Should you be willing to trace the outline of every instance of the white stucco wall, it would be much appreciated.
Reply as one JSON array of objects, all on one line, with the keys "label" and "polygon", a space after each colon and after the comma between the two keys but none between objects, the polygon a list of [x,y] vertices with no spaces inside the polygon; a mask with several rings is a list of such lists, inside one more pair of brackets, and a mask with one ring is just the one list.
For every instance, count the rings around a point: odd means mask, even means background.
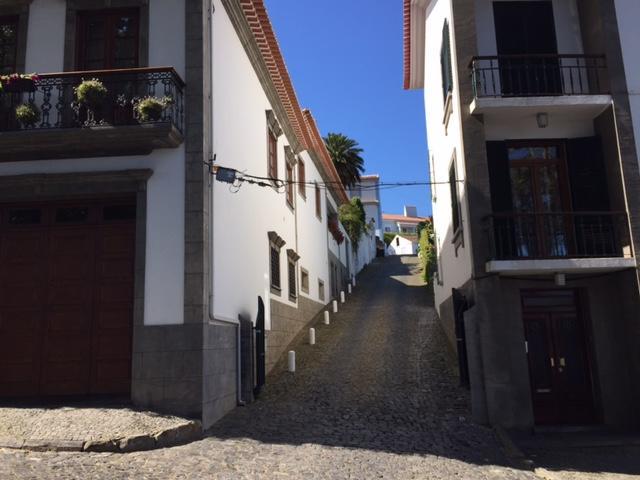
[{"label": "white stucco wall", "polygon": [[[154,325],[183,323],[184,306],[184,194],[185,190],[184,147],[174,149],[155,150],[151,155],[143,156],[75,159],[48,161],[12,162],[0,164],[0,175],[113,171],[133,169],[152,169],[154,173],[149,180],[147,194],[147,222],[144,324]],[[30,7],[29,26],[27,38],[26,71],[42,73],[61,72],[63,67],[65,17],[65,0],[34,0]],[[174,66],[184,75],[184,0],[153,1],[150,6],[150,38],[154,39],[150,47],[149,58],[152,66]],[[166,18],[171,18],[171,30],[166,32]]]},{"label": "white stucco wall", "polygon": [[[445,18],[449,19],[452,50],[452,65],[456,65],[455,50],[455,28],[451,19],[451,3],[447,0],[438,0],[430,4],[427,9],[425,59],[425,107],[427,118],[427,135],[432,167],[431,180],[435,182],[448,182],[450,165],[455,161],[458,180],[465,180],[464,153],[462,143],[460,110],[469,106],[460,104],[459,91],[454,87],[452,101],[452,112],[446,129],[444,122],[444,103],[442,91],[440,52],[442,41],[442,32]],[[461,287],[471,276],[471,251],[465,183],[459,182],[457,186],[460,200],[461,220],[464,238],[464,247],[459,248],[456,256],[453,243],[451,198],[449,185],[445,183],[432,185],[432,202],[434,227],[440,260],[444,272],[441,276],[443,283],[434,285],[435,303],[437,307],[451,295],[451,289]],[[454,85],[458,85],[458,73],[453,68]]]},{"label": "white stucco wall", "polygon": [[637,60],[638,57],[637,50],[640,43],[640,30],[638,27],[638,19],[640,19],[640,3],[636,0],[615,0],[615,4],[621,44],[626,78],[634,130],[634,134],[636,143],[636,151],[639,152],[639,163],[640,161],[640,64]]}]

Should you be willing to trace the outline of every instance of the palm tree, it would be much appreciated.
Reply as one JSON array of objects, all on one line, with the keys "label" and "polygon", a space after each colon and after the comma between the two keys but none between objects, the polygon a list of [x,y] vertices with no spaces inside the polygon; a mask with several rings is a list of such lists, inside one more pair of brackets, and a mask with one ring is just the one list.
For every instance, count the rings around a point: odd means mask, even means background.
[{"label": "palm tree", "polygon": [[364,161],[361,155],[363,150],[356,141],[340,133],[329,133],[324,139],[326,145],[337,171],[344,186],[348,188],[353,186],[360,182],[360,177],[364,170]]}]

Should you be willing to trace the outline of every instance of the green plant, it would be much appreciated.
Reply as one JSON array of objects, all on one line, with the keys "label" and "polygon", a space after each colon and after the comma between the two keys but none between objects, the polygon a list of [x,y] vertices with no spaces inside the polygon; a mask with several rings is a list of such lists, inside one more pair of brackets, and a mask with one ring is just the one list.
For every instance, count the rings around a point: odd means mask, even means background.
[{"label": "green plant", "polygon": [[419,256],[422,268],[422,277],[425,282],[429,283],[432,271],[437,260],[436,257],[436,251],[434,237],[433,225],[431,221],[423,222],[422,228],[419,228]]},{"label": "green plant", "polygon": [[333,161],[335,167],[344,186],[348,188],[353,186],[360,182],[360,176],[364,171],[364,161],[361,155],[363,150],[356,141],[342,134],[336,133],[329,133],[324,139],[328,151]]},{"label": "green plant", "polygon": [[160,120],[165,109],[174,102],[171,97],[158,98],[149,96],[144,98],[138,102],[135,106],[136,111],[140,120],[144,122],[155,121]]},{"label": "green plant", "polygon": [[22,104],[17,107],[15,111],[15,115],[16,119],[20,122],[22,126],[27,127],[32,127],[40,120],[41,116],[40,110],[33,104],[28,103],[26,104]]},{"label": "green plant", "polygon": [[387,247],[390,244],[397,234],[398,233],[392,232],[385,232],[384,235],[384,242]]},{"label": "green plant", "polygon": [[344,204],[339,207],[339,219],[346,231],[351,241],[353,250],[356,251],[358,247],[361,236],[367,232],[369,227],[366,221],[366,215],[361,200],[357,197],[353,197],[349,203]]},{"label": "green plant", "polygon": [[99,80],[94,78],[89,80],[83,80],[81,84],[74,88],[76,99],[81,103],[91,108],[95,108],[103,102],[107,95],[108,91],[104,84]]}]

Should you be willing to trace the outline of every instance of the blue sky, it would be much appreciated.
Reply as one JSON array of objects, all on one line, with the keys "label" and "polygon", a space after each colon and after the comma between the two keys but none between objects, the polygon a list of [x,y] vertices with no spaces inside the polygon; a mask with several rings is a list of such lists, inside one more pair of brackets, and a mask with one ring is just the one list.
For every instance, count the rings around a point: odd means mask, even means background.
[{"label": "blue sky", "polygon": [[[265,0],[266,5],[302,107],[312,111],[324,136],[329,132],[340,132],[357,140],[364,150],[366,173],[379,173],[383,181],[428,181],[428,163],[422,91],[403,91],[402,20],[402,0]],[[431,211],[428,187],[403,187],[382,191],[383,211],[387,213],[401,213],[404,204],[416,205],[420,215],[428,215]]]}]

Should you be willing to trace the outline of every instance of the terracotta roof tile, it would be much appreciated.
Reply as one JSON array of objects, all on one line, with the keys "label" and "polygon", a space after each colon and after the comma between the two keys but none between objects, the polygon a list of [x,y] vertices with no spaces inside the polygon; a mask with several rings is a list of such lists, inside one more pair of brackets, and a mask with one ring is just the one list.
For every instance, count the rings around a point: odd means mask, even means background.
[{"label": "terracotta roof tile", "polygon": [[283,105],[289,121],[302,148],[307,150],[313,149],[322,161],[323,167],[333,182],[337,182],[333,189],[342,202],[348,202],[348,197],[335,168],[314,120],[309,110],[302,111],[299,103],[281,51],[266,9],[263,0],[240,0],[240,4],[260,51],[278,95]]},{"label": "terracotta roof tile", "polygon": [[403,42],[404,56],[403,60],[404,66],[404,89],[409,89],[410,87],[411,43],[411,0],[404,0],[403,11]]}]

